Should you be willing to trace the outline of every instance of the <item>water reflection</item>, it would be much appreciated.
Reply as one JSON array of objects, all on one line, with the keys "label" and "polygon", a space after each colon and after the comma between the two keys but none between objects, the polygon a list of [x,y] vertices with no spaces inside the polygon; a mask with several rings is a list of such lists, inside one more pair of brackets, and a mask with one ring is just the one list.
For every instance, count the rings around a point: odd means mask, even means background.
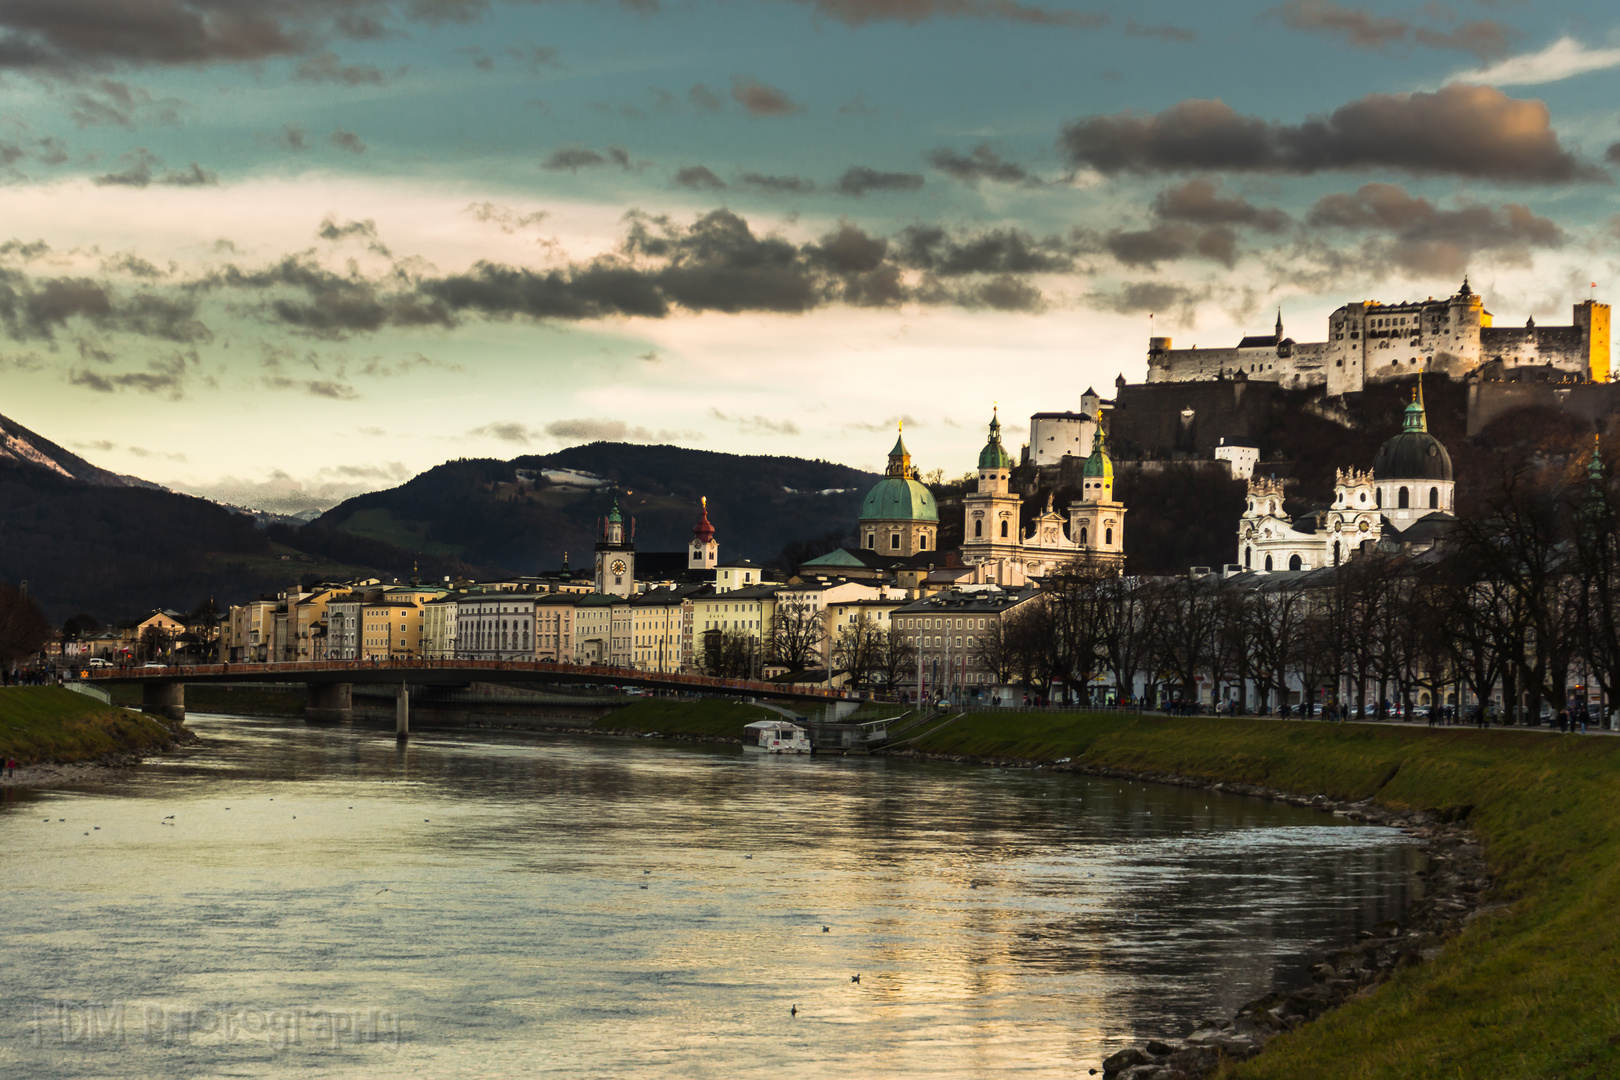
[{"label": "water reflection", "polygon": [[253,1076],[728,1075],[1070,1076],[1132,1038],[1183,1031],[1201,1017],[1222,1015],[1300,968],[1300,960],[1399,912],[1420,853],[1396,834],[1238,797],[1067,776],[878,760],[745,758],[739,751],[574,737],[421,736],[402,749],[377,733],[196,716],[208,748],[146,769],[119,786],[21,796],[0,814],[8,887],[0,896],[9,991],[0,1007],[0,1067],[17,1076]]}]

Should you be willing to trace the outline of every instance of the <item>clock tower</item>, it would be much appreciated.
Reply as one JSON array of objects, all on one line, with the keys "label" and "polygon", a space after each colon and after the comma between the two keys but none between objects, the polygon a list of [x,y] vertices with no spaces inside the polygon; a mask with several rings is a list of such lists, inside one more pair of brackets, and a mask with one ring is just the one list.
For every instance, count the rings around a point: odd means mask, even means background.
[{"label": "clock tower", "polygon": [[602,523],[600,539],[595,546],[595,585],[597,593],[620,596],[633,596],[636,592],[633,518],[630,531],[627,537],[622,514],[615,496],[612,508]]}]

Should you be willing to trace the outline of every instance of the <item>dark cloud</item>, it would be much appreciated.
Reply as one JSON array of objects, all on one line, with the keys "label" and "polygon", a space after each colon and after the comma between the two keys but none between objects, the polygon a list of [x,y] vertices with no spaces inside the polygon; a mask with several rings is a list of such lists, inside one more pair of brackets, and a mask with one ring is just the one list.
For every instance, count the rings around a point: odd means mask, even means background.
[{"label": "dark cloud", "polygon": [[1159,262],[1199,257],[1219,262],[1229,267],[1236,262],[1236,238],[1231,229],[1221,226],[1202,228],[1179,222],[1167,222],[1142,230],[1118,230],[1108,233],[1104,240],[1105,249],[1124,265],[1154,268]]},{"label": "dark cloud", "polygon": [[1093,306],[1123,314],[1158,313],[1173,311],[1182,311],[1184,321],[1189,321],[1196,304],[1208,294],[1203,291],[1196,291],[1179,284],[1156,281],[1128,283],[1116,291],[1090,293],[1087,299]]},{"label": "dark cloud", "polygon": [[1162,191],[1155,199],[1151,207],[1158,216],[1168,221],[1179,221],[1208,225],[1243,225],[1274,233],[1283,230],[1290,222],[1288,215],[1277,208],[1257,208],[1239,196],[1224,198],[1219,194],[1220,181],[1198,177]]},{"label": "dark cloud", "polygon": [[193,162],[184,170],[161,169],[162,160],[143,147],[123,156],[124,169],[96,177],[92,181],[99,186],[125,186],[143,188],[154,184],[162,186],[212,186],[218,183],[217,175]]},{"label": "dark cloud", "polygon": [[522,445],[529,445],[532,439],[540,436],[541,432],[531,428],[520,422],[511,421],[490,423],[468,431],[469,436],[493,438],[505,442]]},{"label": "dark cloud", "polygon": [[336,53],[326,50],[303,59],[295,69],[295,77],[303,81],[320,83],[325,82],[338,83],[351,86],[366,85],[382,85],[386,80],[381,70],[369,64],[344,65]]},{"label": "dark cloud", "polygon": [[197,358],[194,353],[158,359],[150,363],[145,371],[102,374],[93,370],[74,368],[69,370],[67,377],[69,383],[102,393],[111,393],[127,389],[178,400],[183,397],[189,368],[197,366]]},{"label": "dark cloud", "polygon": [[860,197],[871,191],[888,192],[921,190],[925,183],[924,177],[919,174],[881,171],[865,166],[855,166],[846,170],[837,183],[836,190],[841,194]]},{"label": "dark cloud", "polygon": [[986,143],[981,143],[966,154],[947,148],[939,148],[929,153],[926,158],[935,168],[958,180],[971,184],[985,179],[1008,183],[1023,183],[1031,181],[1032,177],[1024,167],[1002,157]]},{"label": "dark cloud", "polygon": [[300,391],[310,396],[338,400],[356,400],[361,396],[352,385],[334,380],[309,380],[293,379],[281,376],[266,376],[261,380],[268,389]]},{"label": "dark cloud", "polygon": [[53,69],[126,63],[140,65],[172,65],[261,60],[301,52],[301,34],[275,11],[275,7],[309,9],[304,5],[263,5],[202,0],[9,0],[0,6],[0,68]]},{"label": "dark cloud", "polygon": [[193,292],[223,289],[260,294],[262,311],[273,321],[306,335],[337,340],[356,332],[374,332],[386,326],[411,327],[454,325],[454,315],[445,305],[413,288],[402,288],[393,280],[376,281],[362,277],[357,270],[344,277],[327,270],[305,257],[289,256],[271,266],[256,270],[242,270],[232,264],[193,285]]},{"label": "dark cloud", "polygon": [[805,107],[792,101],[784,91],[767,85],[745,76],[735,76],[732,81],[731,97],[753,117],[772,117],[789,115],[803,111]]},{"label": "dark cloud", "polygon": [[767,175],[745,171],[736,178],[736,185],[776,194],[804,194],[814,191],[816,186],[813,181],[798,176],[778,175]]},{"label": "dark cloud", "polygon": [[1017,275],[1041,273],[1063,273],[1074,269],[1075,245],[1071,242],[1055,237],[1038,238],[1019,229],[1000,229],[967,236],[954,236],[938,226],[912,226],[901,230],[897,260],[907,268],[924,270],[946,278],[974,274]]},{"label": "dark cloud", "polygon": [[481,202],[468,205],[463,212],[470,214],[478,221],[496,225],[503,233],[512,234],[543,221],[547,215],[547,211],[535,211],[528,213],[523,213],[515,209],[488,202]]},{"label": "dark cloud", "polygon": [[655,432],[644,427],[631,425],[621,420],[605,418],[575,418],[555,421],[544,426],[544,434],[555,439],[573,442],[622,441],[650,443],[684,437],[691,438],[692,434],[663,430]]},{"label": "dark cloud", "polygon": [[358,135],[339,126],[328,137],[329,144],[335,148],[354,154],[364,154],[368,147]]},{"label": "dark cloud", "polygon": [[567,171],[576,172],[582,168],[591,168],[612,164],[628,171],[632,166],[628,152],[623,147],[611,146],[599,152],[579,144],[554,150],[542,163],[541,168],[551,171]]},{"label": "dark cloud", "polygon": [[727,423],[734,423],[740,431],[746,434],[796,435],[800,433],[798,425],[791,419],[776,420],[761,415],[745,416],[729,415],[716,407],[711,407],[710,414],[714,419]]},{"label": "dark cloud", "polygon": [[307,132],[302,126],[289,124],[284,126],[273,140],[274,144],[284,149],[294,152],[303,152],[308,149]]},{"label": "dark cloud", "polygon": [[[1348,7],[1329,0],[1289,0],[1267,13],[1291,29],[1329,34],[1352,46],[1369,49],[1380,49],[1413,41],[1430,48],[1468,51],[1484,61],[1503,56],[1508,49],[1509,29],[1493,21],[1468,22],[1448,31],[1428,26],[1418,26],[1406,19],[1375,14],[1364,9]],[[1435,11],[1437,16],[1447,12]]]},{"label": "dark cloud", "polygon": [[350,221],[339,224],[334,217],[329,215],[322,222],[316,233],[318,238],[330,242],[339,242],[352,238],[357,239],[365,243],[372,252],[386,257],[390,254],[389,249],[380,241],[374,220]]},{"label": "dark cloud", "polygon": [[59,138],[52,136],[48,136],[41,140],[38,159],[41,163],[52,166],[64,163],[69,159],[65,143]]},{"label": "dark cloud", "polygon": [[1373,94],[1340,107],[1330,115],[1292,126],[1240,115],[1219,100],[1185,100],[1157,114],[1124,113],[1089,117],[1067,124],[1059,142],[1074,165],[1112,174],[1210,169],[1296,174],[1374,167],[1394,168],[1420,175],[1449,175],[1515,182],[1556,183],[1607,178],[1562,147],[1543,102],[1515,100],[1490,87],[1454,83],[1432,93]]},{"label": "dark cloud", "polygon": [[100,78],[78,82],[67,98],[70,117],[78,127],[112,126],[133,127],[141,118],[164,125],[179,124],[179,111],[185,103],[173,98],[157,98],[148,91],[114,79]]},{"label": "dark cloud", "polygon": [[811,7],[819,15],[856,27],[875,22],[896,21],[915,24],[934,18],[969,18],[1002,20],[1035,25],[1094,29],[1107,24],[1108,15],[1100,13],[1066,11],[1009,0],[796,0]]},{"label": "dark cloud", "polygon": [[726,189],[727,185],[722,179],[707,167],[699,165],[680,168],[675,175],[674,182],[677,186],[691,190],[710,191]]},{"label": "dark cloud", "polygon": [[1606,161],[1616,164],[1620,164],[1620,142],[1610,144],[1606,151],[1604,156]]},{"label": "dark cloud", "polygon": [[1126,22],[1125,33],[1132,36],[1151,37],[1169,41],[1187,42],[1196,40],[1198,36],[1195,31],[1170,24],[1150,25],[1139,24],[1133,19]]},{"label": "dark cloud", "polygon": [[124,252],[102,261],[102,272],[115,274],[120,273],[147,280],[157,280],[168,276],[171,271],[161,269],[148,260],[132,253]]},{"label": "dark cloud", "polygon": [[1412,273],[1454,273],[1466,270],[1473,252],[1490,251],[1503,261],[1525,264],[1532,249],[1556,249],[1568,241],[1564,231],[1552,220],[1537,215],[1521,204],[1509,203],[1496,207],[1470,203],[1453,210],[1443,210],[1427,199],[1412,195],[1396,184],[1374,183],[1363,185],[1352,193],[1336,193],[1321,197],[1310,210],[1306,221],[1314,227],[1380,234],[1387,238],[1368,251],[1368,257]]}]

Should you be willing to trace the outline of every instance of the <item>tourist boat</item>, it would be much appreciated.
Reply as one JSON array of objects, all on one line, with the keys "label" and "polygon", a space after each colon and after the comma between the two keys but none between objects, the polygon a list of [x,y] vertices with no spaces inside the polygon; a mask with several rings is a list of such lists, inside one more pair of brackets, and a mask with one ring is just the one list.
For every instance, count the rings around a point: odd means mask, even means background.
[{"label": "tourist boat", "polygon": [[746,752],[781,754],[809,754],[812,749],[806,729],[786,720],[764,720],[745,725],[743,733],[743,747]]}]

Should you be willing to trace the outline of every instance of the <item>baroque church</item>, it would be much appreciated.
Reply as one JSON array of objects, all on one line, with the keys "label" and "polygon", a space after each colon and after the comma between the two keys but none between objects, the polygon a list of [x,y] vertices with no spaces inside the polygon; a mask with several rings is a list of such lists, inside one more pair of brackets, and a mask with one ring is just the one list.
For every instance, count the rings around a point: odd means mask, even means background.
[{"label": "baroque church", "polygon": [[1283,509],[1283,484],[1273,478],[1254,478],[1249,482],[1245,510],[1237,525],[1239,559],[1243,569],[1264,571],[1309,570],[1336,565],[1383,545],[1428,548],[1454,524],[1455,488],[1451,459],[1444,445],[1429,433],[1420,385],[1403,415],[1403,429],[1380,446],[1370,470],[1338,469],[1332,505],[1306,514],[1297,522]]}]

